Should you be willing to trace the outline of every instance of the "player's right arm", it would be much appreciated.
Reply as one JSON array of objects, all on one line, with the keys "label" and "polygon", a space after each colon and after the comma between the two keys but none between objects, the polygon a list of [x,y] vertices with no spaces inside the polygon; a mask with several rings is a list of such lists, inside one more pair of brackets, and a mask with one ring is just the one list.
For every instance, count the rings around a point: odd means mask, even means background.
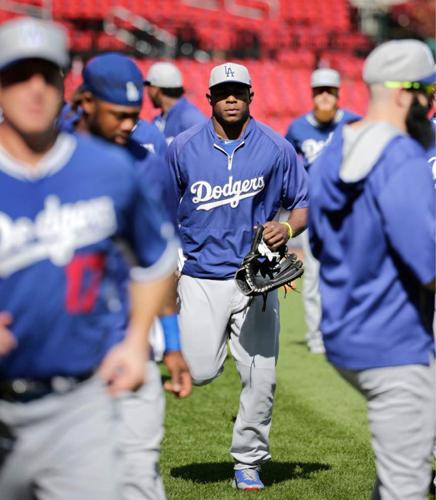
[{"label": "player's right arm", "polygon": [[11,331],[8,327],[12,324],[13,320],[12,315],[6,311],[2,311],[0,314],[0,356],[6,355],[10,352],[17,347],[17,341],[15,337]]},{"label": "player's right arm", "polygon": [[129,248],[131,260],[130,281],[129,287],[131,308],[125,339],[108,353],[100,368],[100,375],[108,382],[111,394],[116,394],[125,390],[134,389],[143,383],[145,367],[149,350],[148,333],[155,317],[159,313],[172,286],[172,275],[176,268],[178,241],[174,234],[174,229],[165,212],[159,205],[156,199],[150,198],[143,183],[136,179],[134,181],[135,191],[131,197],[131,205],[126,209],[120,222],[120,234]]}]

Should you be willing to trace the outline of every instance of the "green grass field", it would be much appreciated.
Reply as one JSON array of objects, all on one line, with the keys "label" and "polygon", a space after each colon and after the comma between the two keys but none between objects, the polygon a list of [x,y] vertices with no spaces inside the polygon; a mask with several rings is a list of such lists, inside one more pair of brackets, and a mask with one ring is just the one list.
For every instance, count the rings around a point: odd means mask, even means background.
[{"label": "green grass field", "polygon": [[289,293],[282,302],[281,315],[282,320],[280,352],[278,367],[278,380],[271,436],[272,462],[264,466],[262,477],[267,488],[261,493],[234,491],[231,486],[232,462],[229,451],[233,422],[238,408],[239,382],[232,358],[228,358],[224,373],[210,385],[195,389],[189,400],[177,400],[167,396],[167,413],[166,436],[162,448],[161,465],[168,499],[213,500],[240,498],[245,495],[261,495],[270,499],[305,500],[314,499],[357,500],[370,499],[375,473],[363,399],[337,375],[321,355],[309,354],[303,342],[304,324],[301,297],[298,293]]}]

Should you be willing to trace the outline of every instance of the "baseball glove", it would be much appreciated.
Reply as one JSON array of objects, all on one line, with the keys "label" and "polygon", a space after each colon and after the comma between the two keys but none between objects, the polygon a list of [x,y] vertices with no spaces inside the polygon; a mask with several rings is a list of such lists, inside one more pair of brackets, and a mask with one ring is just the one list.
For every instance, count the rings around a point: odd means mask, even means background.
[{"label": "baseball glove", "polygon": [[289,283],[303,275],[303,263],[299,260],[295,254],[289,254],[285,245],[278,251],[272,252],[266,245],[262,238],[264,229],[263,225],[259,225],[254,236],[251,248],[249,252],[245,257],[239,269],[236,273],[235,278],[236,282],[243,294],[248,296],[265,295],[271,291]]}]

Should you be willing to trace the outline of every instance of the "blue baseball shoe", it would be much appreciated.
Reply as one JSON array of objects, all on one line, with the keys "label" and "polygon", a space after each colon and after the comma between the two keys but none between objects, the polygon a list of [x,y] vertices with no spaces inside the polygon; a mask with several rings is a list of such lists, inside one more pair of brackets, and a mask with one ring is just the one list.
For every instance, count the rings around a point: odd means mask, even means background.
[{"label": "blue baseball shoe", "polygon": [[234,488],[247,491],[259,491],[263,489],[264,485],[259,477],[259,473],[258,469],[252,468],[247,468],[239,470],[235,470],[235,474],[234,479],[232,484]]}]

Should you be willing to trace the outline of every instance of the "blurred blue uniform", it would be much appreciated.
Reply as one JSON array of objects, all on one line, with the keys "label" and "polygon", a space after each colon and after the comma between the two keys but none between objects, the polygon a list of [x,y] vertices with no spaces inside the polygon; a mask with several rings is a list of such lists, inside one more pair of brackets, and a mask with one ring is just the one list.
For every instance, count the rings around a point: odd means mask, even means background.
[{"label": "blurred blue uniform", "polygon": [[166,114],[162,113],[153,119],[153,121],[156,126],[165,136],[168,144],[170,144],[177,135],[193,126],[206,121],[206,117],[204,115],[195,105],[188,101],[185,97],[181,97],[171,109]]}]

